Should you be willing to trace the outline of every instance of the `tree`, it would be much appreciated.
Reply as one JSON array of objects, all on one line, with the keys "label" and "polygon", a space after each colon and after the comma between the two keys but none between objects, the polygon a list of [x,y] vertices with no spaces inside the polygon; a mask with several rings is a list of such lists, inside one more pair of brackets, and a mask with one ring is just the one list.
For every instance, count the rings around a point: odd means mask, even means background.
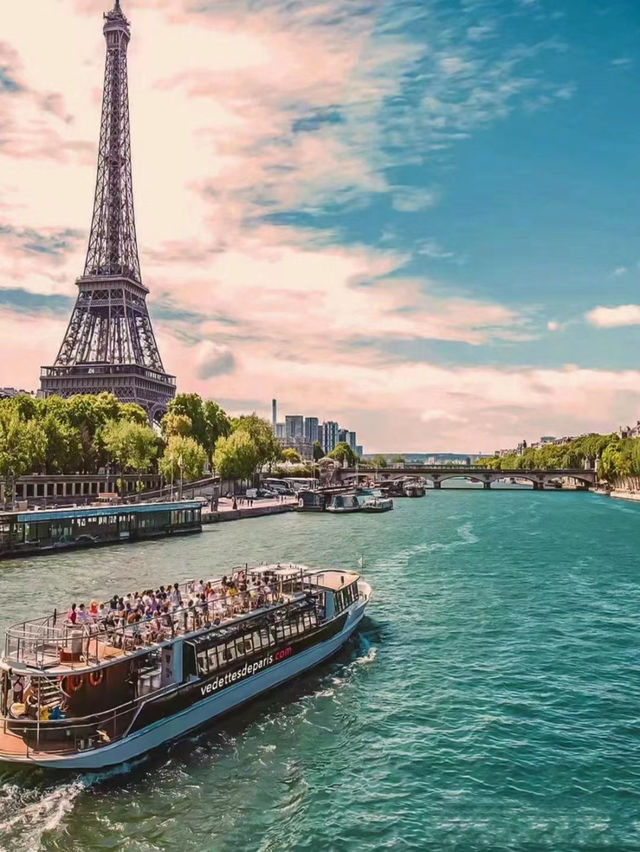
[{"label": "tree", "polygon": [[123,471],[130,469],[139,474],[149,470],[157,454],[158,447],[155,432],[148,426],[134,422],[124,421],[109,421],[102,430],[102,438],[106,450]]},{"label": "tree", "polygon": [[192,427],[192,421],[186,414],[178,414],[172,411],[168,411],[162,418],[160,424],[163,437],[166,441],[171,437],[176,435],[185,437],[191,435]]},{"label": "tree", "polygon": [[7,407],[1,407],[0,412],[0,476],[4,480],[5,492],[5,504],[7,497],[13,502],[15,479],[38,467],[43,463],[46,449],[46,437],[43,430],[35,420],[25,420],[21,418],[18,412]]},{"label": "tree", "polygon": [[128,402],[126,403],[120,403],[119,410],[119,419],[133,422],[143,426],[148,424],[149,422],[147,414],[143,408],[136,403]]},{"label": "tree", "polygon": [[266,464],[271,464],[281,458],[281,447],[273,432],[272,428],[269,422],[254,413],[235,418],[231,422],[232,434],[238,431],[244,431],[251,437],[256,447],[257,459],[255,469]]},{"label": "tree", "polygon": [[288,462],[295,463],[299,463],[303,460],[299,452],[293,448],[285,448],[282,452],[282,456],[283,460]]},{"label": "tree", "polygon": [[203,404],[204,430],[206,442],[204,446],[208,454],[210,460],[212,459],[216,444],[219,438],[228,436],[231,432],[231,421],[226,413],[218,404],[211,400],[206,400]]},{"label": "tree", "polygon": [[83,455],[83,447],[80,432],[76,427],[71,426],[66,419],[57,417],[53,411],[48,411],[40,423],[46,439],[46,447],[44,457],[44,467],[46,473],[61,474],[69,474],[82,469],[84,460]]},{"label": "tree", "polygon": [[217,440],[221,437],[227,436],[231,430],[231,422],[225,412],[218,404],[211,400],[203,401],[198,393],[181,393],[168,403],[168,413],[187,417],[191,422],[190,434],[205,450],[211,461]]},{"label": "tree", "polygon": [[401,455],[394,455],[391,459],[391,464],[400,464],[404,465],[405,463],[405,457]]},{"label": "tree", "polygon": [[347,442],[339,442],[333,450],[328,455],[328,457],[336,460],[344,464],[345,459],[349,466],[354,466],[357,460],[357,457]]},{"label": "tree", "polygon": [[218,440],[214,454],[213,462],[215,469],[222,478],[236,477],[242,479],[248,479],[254,474],[259,464],[260,456],[260,451],[254,439],[248,430],[242,429],[237,429],[228,437],[223,437]]},{"label": "tree", "polygon": [[181,478],[187,481],[198,479],[202,476],[208,458],[203,448],[193,437],[174,435],[169,438],[162,456],[159,462],[159,468],[166,480],[176,480]]},{"label": "tree", "polygon": [[314,461],[318,461],[324,457],[325,453],[323,448],[319,441],[315,441],[313,445],[313,449],[312,449]]},{"label": "tree", "polygon": [[377,454],[373,459],[373,463],[376,468],[387,468],[387,461],[386,456],[381,454]]}]

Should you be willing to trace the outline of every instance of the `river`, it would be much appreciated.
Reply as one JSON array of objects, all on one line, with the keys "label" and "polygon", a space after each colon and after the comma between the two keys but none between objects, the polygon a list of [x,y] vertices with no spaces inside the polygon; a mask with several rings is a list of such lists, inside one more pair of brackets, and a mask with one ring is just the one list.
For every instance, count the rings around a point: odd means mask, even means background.
[{"label": "river", "polygon": [[396,500],[396,511],[383,515],[287,515],[227,523],[207,528],[201,535],[0,564],[0,627],[53,607],[184,578],[219,574],[233,564],[266,560],[355,567],[361,555],[375,595],[360,633],[333,661],[209,729],[180,741],[136,763],[101,775],[50,775],[37,771],[0,767],[0,849],[5,850],[280,850],[487,850],[640,849],[640,667],[638,614],[640,610],[640,507],[587,494],[450,489],[413,500]]}]

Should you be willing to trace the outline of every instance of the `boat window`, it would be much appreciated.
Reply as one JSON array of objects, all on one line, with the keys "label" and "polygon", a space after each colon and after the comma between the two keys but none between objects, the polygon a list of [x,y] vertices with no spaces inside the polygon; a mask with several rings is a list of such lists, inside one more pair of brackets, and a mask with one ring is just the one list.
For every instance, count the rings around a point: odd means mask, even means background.
[{"label": "boat window", "polygon": [[183,645],[183,678],[186,679],[191,675],[197,675],[199,666],[196,661],[196,649],[194,644],[190,642],[185,642]]},{"label": "boat window", "polygon": [[209,659],[208,655],[206,651],[202,651],[197,654],[198,668],[199,674],[207,674],[209,671]]},{"label": "boat window", "polygon": [[245,638],[240,638],[236,639],[235,643],[235,647],[236,657],[244,656],[252,651],[252,647],[251,640],[247,637]]}]

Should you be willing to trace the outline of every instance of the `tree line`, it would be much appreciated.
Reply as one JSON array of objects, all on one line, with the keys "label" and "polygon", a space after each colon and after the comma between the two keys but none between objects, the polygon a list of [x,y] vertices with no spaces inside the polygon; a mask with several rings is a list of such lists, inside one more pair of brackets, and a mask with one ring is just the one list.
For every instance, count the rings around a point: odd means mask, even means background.
[{"label": "tree line", "polygon": [[625,476],[640,476],[640,438],[622,438],[617,433],[605,434],[592,433],[561,444],[547,444],[536,448],[528,447],[521,453],[512,452],[503,456],[483,457],[476,460],[476,466],[500,470],[569,469],[585,468],[585,462],[591,469],[597,466],[599,478],[609,481]]},{"label": "tree line", "polygon": [[[0,401],[0,474],[7,493],[11,493],[16,479],[27,473],[58,474],[92,474],[108,469],[113,472],[141,474],[158,471],[168,480],[195,480],[210,469],[224,478],[247,479],[265,467],[270,468],[283,460],[299,465],[303,462],[295,449],[282,449],[268,421],[253,413],[232,418],[214,401],[204,399],[196,393],[181,393],[171,400],[158,430],[149,426],[145,411],[138,404],[121,402],[112,394],[104,392],[96,395],[76,395],[65,399],[55,396],[40,399],[24,394]],[[331,458],[354,465],[357,457],[349,445],[343,442],[332,451]],[[325,454],[317,441],[314,447],[314,458],[319,459]]]}]

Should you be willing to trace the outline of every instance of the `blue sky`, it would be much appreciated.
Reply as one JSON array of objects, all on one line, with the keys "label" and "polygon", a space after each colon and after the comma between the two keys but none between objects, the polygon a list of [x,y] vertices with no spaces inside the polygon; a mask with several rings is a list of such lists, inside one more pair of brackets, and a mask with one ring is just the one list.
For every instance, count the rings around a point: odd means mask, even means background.
[{"label": "blue sky", "polygon": [[[177,374],[181,388],[221,399],[233,412],[253,407],[266,416],[273,395],[284,412],[316,415],[356,429],[367,449],[489,451],[524,438],[611,429],[640,417],[638,360],[640,313],[640,202],[638,198],[640,7],[626,0],[604,6],[591,0],[295,0],[123,0],[133,31],[129,58],[135,198],[143,274],[166,368]],[[93,187],[104,46],[100,30],[103,0],[34,0],[34,9],[12,4],[0,46],[0,264],[0,324],[9,349],[23,353],[18,364],[6,358],[0,383],[36,387],[38,367],[55,357],[84,258]],[[27,18],[38,13],[42,32],[34,34]],[[46,33],[56,31],[55,52]]]}]

